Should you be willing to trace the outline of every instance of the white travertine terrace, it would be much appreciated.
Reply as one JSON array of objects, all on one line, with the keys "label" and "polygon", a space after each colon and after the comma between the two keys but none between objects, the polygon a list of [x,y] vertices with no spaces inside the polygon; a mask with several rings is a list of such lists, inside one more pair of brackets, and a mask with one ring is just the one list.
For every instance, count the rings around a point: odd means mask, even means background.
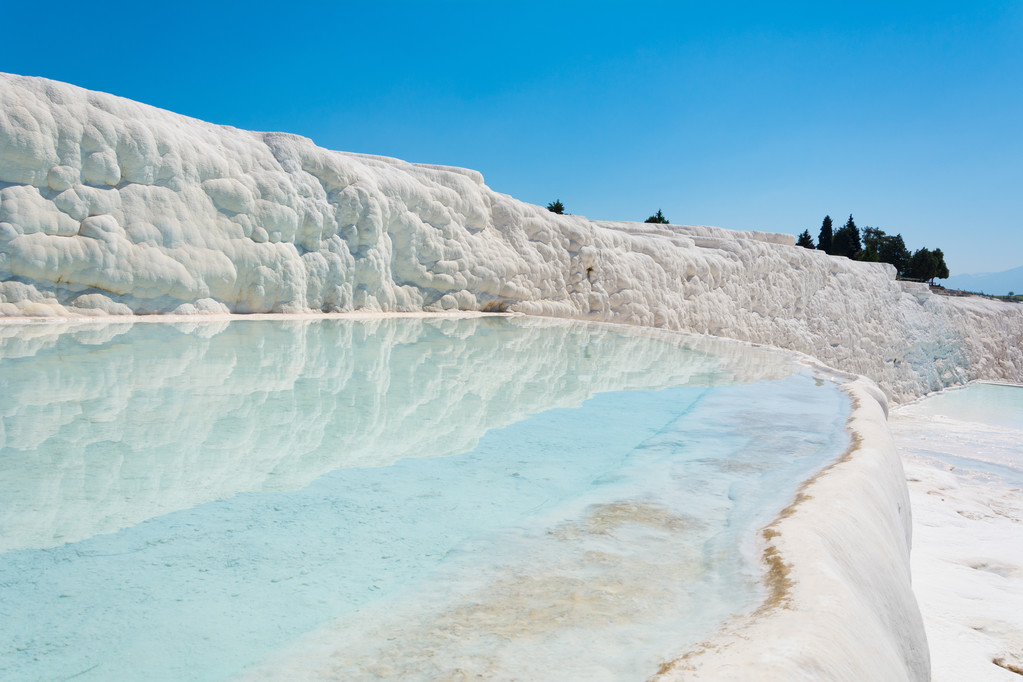
[{"label": "white travertine terrace", "polygon": [[[933,297],[926,286],[897,282],[891,266],[855,262],[795,247],[791,236],[700,227],[601,222],[555,214],[488,189],[478,172],[326,150],[301,137],[216,126],[102,93],[41,79],[0,74],[0,316],[73,316],[166,313],[471,310],[511,311],[640,325],[721,336],[801,351],[832,367],[872,378],[897,402],[978,377],[1023,382],[1023,307],[982,300]],[[906,491],[899,460],[884,426],[885,395],[857,386],[860,406],[852,422],[863,440],[850,457],[813,483],[793,514],[780,521],[772,545],[792,567],[787,600],[694,657],[664,669],[669,677],[695,665],[709,679],[782,679],[818,675],[833,679],[927,679],[922,625],[909,587]]]},{"label": "white travertine terrace", "polygon": [[872,377],[897,401],[977,378],[1019,380],[1023,375],[1023,308],[975,299],[955,300],[931,296],[926,286],[896,282],[891,266],[855,262],[795,247],[791,236],[719,229],[590,221],[580,216],[561,216],[490,190],[478,172],[326,150],[301,137],[216,126],[117,97],[42,79],[0,74],[0,314],[57,316],[109,314],[340,311],[503,310],[651,326],[728,337],[802,351],[833,367]]}]

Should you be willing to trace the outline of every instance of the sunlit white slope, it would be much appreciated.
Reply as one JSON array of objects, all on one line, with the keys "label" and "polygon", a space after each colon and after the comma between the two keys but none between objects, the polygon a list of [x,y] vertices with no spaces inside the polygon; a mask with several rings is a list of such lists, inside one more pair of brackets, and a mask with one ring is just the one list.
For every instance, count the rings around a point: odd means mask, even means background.
[{"label": "sunlit white slope", "polygon": [[301,137],[279,133],[257,133],[213,125],[109,95],[41,79],[0,74],[0,315],[59,315],[380,310],[508,310],[629,323],[719,335],[800,350],[834,366],[870,376],[898,399],[979,377],[1019,380],[1023,375],[1023,307],[976,300],[933,298],[924,286],[896,283],[891,266],[854,262],[795,247],[790,236],[709,228],[597,222],[577,216],[560,216],[489,189],[478,172],[326,150]]},{"label": "sunlit white slope", "polygon": [[1018,681],[1023,665],[1023,387],[977,383],[964,388],[948,390],[893,410],[889,425],[905,464],[914,518],[913,578],[931,649],[934,682],[958,682],[962,680]]}]

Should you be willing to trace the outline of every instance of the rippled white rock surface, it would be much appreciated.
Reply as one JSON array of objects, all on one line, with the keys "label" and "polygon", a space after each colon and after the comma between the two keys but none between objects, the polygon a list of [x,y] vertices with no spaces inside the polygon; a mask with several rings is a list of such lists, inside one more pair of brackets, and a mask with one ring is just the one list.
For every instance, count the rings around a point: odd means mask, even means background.
[{"label": "rippled white rock surface", "polygon": [[913,578],[931,649],[934,682],[957,682],[961,680],[1017,681],[1023,666],[1023,387],[976,383],[895,408],[891,414],[890,427],[905,463],[914,514]]},{"label": "rippled white rock surface", "polygon": [[426,310],[508,310],[669,328],[747,340],[805,352],[831,366],[870,376],[898,400],[977,378],[1023,379],[1023,306],[931,296],[926,286],[896,282],[891,266],[854,262],[795,247],[792,236],[720,229],[590,221],[580,216],[560,216],[489,189],[478,172],[323,150],[307,139],[281,133],[255,133],[201,122],[120,98],[38,78],[0,75],[0,315],[96,315],[273,311]]}]

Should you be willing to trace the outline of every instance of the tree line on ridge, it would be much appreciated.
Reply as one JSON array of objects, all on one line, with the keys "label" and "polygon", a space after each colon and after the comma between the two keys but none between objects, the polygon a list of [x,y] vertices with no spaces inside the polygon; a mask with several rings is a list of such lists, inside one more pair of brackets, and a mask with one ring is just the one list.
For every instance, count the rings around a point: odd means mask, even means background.
[{"label": "tree line on ridge", "polygon": [[845,225],[834,231],[831,216],[825,216],[815,245],[809,230],[805,230],[797,237],[797,245],[805,248],[821,250],[831,255],[844,256],[854,260],[889,263],[896,268],[899,278],[933,282],[950,276],[941,249],[921,248],[911,254],[905,244],[901,234],[888,235],[876,227],[863,227],[862,235],[851,214]]},{"label": "tree line on ridge", "polygon": [[[837,255],[860,261],[889,263],[895,267],[899,278],[931,282],[950,277],[942,250],[922,248],[911,253],[906,246],[901,234],[889,235],[879,228],[867,226],[861,232],[850,213],[846,225],[834,231],[832,219],[828,215],[824,217],[816,244],[809,230],[805,230],[797,237],[797,246],[824,251],[830,255]],[[562,216],[566,209],[559,199],[547,204],[546,209]],[[646,219],[646,223],[670,223],[659,208],[657,213]]]},{"label": "tree line on ridge", "polygon": [[[565,214],[565,207],[559,198],[553,202],[547,203],[546,209],[556,214],[563,215]],[[647,218],[644,222],[649,223],[668,224],[671,222],[663,214],[661,209],[658,209],[657,213]]]}]

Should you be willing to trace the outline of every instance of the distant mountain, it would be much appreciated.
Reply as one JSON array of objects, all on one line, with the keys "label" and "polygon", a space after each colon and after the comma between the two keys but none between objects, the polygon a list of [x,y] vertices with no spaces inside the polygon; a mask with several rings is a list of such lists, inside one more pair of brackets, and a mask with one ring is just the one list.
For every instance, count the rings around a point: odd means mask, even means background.
[{"label": "distant mountain", "polygon": [[996,295],[1006,295],[1011,291],[1017,294],[1023,294],[1023,265],[1006,271],[995,273],[967,274],[955,275],[939,282],[947,288]]}]

